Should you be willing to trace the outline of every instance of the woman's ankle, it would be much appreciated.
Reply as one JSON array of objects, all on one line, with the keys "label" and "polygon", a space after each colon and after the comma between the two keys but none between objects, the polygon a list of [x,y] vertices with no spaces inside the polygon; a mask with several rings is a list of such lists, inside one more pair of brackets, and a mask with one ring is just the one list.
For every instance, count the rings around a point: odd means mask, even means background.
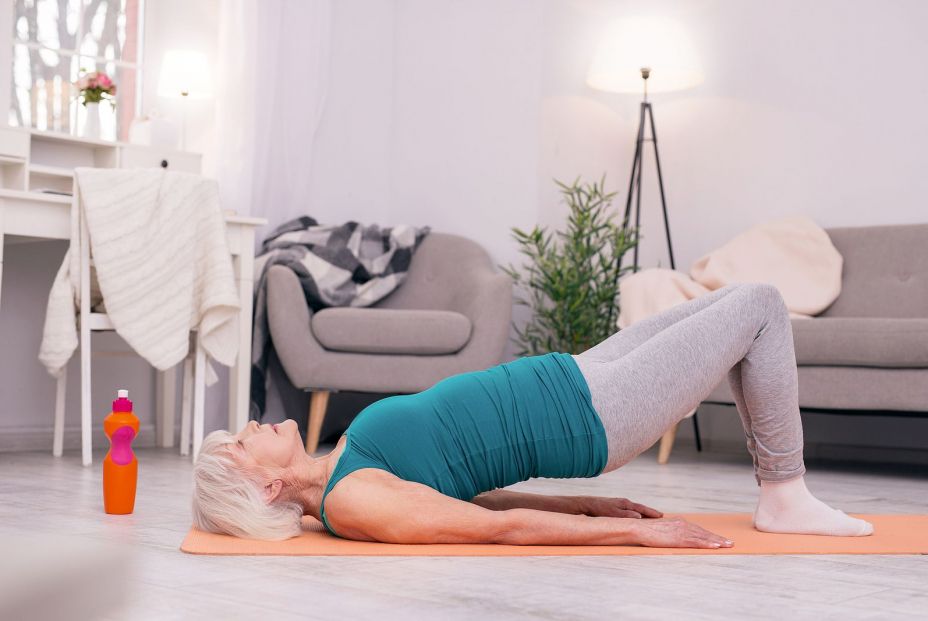
[{"label": "woman's ankle", "polygon": [[803,475],[789,479],[780,481],[762,480],[758,500],[758,510],[765,512],[780,512],[798,504],[802,504],[815,498],[807,487]]},{"label": "woman's ankle", "polygon": [[762,495],[768,495],[795,494],[803,491],[809,493],[805,480],[804,474],[799,475],[785,480],[769,480],[761,479],[760,489]]}]

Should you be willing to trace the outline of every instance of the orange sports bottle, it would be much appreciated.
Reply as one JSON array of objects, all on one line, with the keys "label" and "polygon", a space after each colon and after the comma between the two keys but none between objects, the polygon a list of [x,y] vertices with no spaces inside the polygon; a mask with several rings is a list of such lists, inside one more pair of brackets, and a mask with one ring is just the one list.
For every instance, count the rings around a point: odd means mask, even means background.
[{"label": "orange sports bottle", "polygon": [[132,411],[132,403],[128,398],[128,390],[120,389],[117,393],[117,399],[113,401],[112,412],[104,419],[104,430],[110,441],[110,448],[103,462],[103,491],[105,512],[109,514],[129,514],[133,512],[137,485],[138,463],[131,445],[139,430],[139,420]]}]

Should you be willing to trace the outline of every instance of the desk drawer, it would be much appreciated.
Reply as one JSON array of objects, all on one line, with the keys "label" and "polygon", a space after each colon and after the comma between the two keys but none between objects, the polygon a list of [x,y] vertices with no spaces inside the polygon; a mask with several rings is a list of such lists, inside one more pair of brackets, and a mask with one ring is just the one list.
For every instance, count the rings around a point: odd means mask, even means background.
[{"label": "desk drawer", "polygon": [[146,167],[161,167],[171,170],[200,174],[201,170],[201,156],[197,154],[166,150],[148,147],[124,145],[119,147],[119,168]]},{"label": "desk drawer", "polygon": [[21,158],[28,158],[30,137],[28,132],[22,129],[6,128],[0,128],[0,155]]}]

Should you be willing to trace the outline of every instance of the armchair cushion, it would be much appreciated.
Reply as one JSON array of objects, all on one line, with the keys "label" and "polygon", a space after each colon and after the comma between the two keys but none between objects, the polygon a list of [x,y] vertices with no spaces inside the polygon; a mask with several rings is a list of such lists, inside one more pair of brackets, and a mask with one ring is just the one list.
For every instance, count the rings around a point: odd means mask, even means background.
[{"label": "armchair cushion", "polygon": [[462,313],[440,310],[406,310],[402,309],[338,307],[323,309],[313,315],[311,322],[312,332],[321,345],[329,350],[362,353],[436,355],[449,354],[459,351],[470,339],[472,328],[471,321]]},{"label": "armchair cushion", "polygon": [[818,317],[810,319],[797,319],[792,321],[797,363],[803,365],[856,366],[891,368],[928,368],[928,318],[871,318],[849,317]]}]

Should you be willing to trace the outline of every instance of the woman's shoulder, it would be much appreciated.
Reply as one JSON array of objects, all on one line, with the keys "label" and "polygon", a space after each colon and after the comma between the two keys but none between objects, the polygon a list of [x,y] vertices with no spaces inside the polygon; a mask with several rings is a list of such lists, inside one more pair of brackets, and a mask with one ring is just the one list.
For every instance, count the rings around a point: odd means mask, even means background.
[{"label": "woman's shoulder", "polygon": [[367,504],[375,491],[402,482],[397,476],[387,471],[371,467],[366,467],[353,471],[341,478],[324,499],[324,514],[328,528],[344,538],[363,540],[367,539],[360,529],[366,524]]},{"label": "woman's shoulder", "polygon": [[[328,477],[325,481],[323,499],[338,487],[340,482],[353,476],[358,472],[364,470],[379,470],[385,466],[378,460],[371,457],[358,443],[358,437],[349,429],[339,440],[331,453],[332,467]],[[383,472],[390,474],[385,469]]]}]

